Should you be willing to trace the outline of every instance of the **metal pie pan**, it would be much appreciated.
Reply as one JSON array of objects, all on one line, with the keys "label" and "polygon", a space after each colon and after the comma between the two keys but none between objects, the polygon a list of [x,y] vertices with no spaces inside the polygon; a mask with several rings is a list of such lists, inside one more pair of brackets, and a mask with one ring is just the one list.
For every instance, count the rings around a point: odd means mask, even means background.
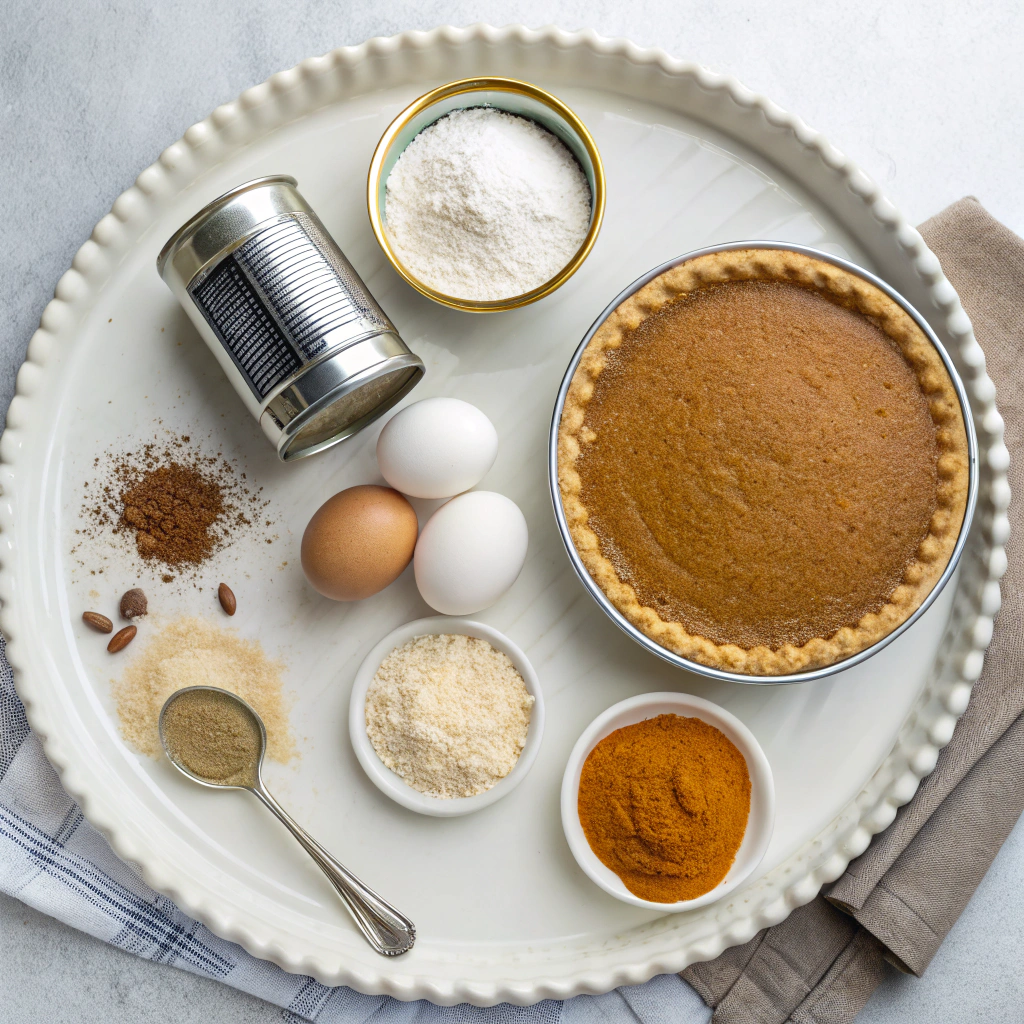
[{"label": "metal pie pan", "polygon": [[[550,427],[548,453],[548,473],[550,493],[558,530],[574,570],[589,593],[605,613],[619,628],[651,653],[678,667],[713,679],[748,684],[782,684],[813,681],[841,672],[870,658],[910,628],[927,611],[953,575],[967,541],[978,498],[978,440],[968,397],[963,383],[946,350],[925,318],[902,296],[877,276],[842,258],[807,246],[777,241],[753,240],[733,242],[694,250],[657,266],[634,281],[609,303],[587,331],[569,363],[558,391]],[[679,655],[657,643],[634,625],[614,606],[590,574],[576,550],[565,517],[558,481],[558,433],[567,392],[584,351],[599,328],[621,303],[665,271],[695,258],[709,254],[743,249],[767,249],[793,251],[837,266],[862,278],[882,291],[898,304],[914,319],[938,352],[957,393],[967,434],[969,469],[968,495],[963,522],[953,551],[943,573],[919,607],[897,628],[869,647],[841,661],[806,672],[772,676],[732,672],[707,666]]]}]

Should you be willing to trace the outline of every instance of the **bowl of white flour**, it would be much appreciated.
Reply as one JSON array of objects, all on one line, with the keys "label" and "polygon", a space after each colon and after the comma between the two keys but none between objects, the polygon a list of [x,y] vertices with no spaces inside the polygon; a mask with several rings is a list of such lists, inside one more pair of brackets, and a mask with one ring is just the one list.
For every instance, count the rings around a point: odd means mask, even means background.
[{"label": "bowl of white flour", "polygon": [[384,794],[410,810],[437,817],[459,816],[477,811],[508,795],[527,775],[539,752],[544,726],[544,705],[539,681],[526,655],[506,636],[489,626],[469,619],[439,616],[409,622],[385,636],[367,655],[356,674],[349,706],[349,734],[355,754],[368,777]]},{"label": "bowl of white flour", "polygon": [[604,216],[605,186],[600,154],[589,132],[577,115],[556,97],[529,83],[501,77],[456,81],[425,94],[403,110],[384,133],[372,158],[368,179],[368,211],[376,238],[396,271],[418,292],[446,306],[471,312],[492,312],[520,307],[549,295],[577,271],[593,248]]}]

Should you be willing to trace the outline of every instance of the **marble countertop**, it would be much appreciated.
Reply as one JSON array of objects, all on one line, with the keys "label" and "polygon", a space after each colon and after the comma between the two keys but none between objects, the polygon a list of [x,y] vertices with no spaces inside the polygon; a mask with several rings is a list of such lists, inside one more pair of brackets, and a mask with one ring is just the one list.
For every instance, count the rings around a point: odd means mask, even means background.
[{"label": "marble countertop", "polygon": [[[483,21],[587,27],[609,36],[624,36],[735,75],[820,130],[878,180],[907,217],[917,223],[964,194],[972,194],[1008,226],[1023,235],[1024,65],[1020,58],[1024,8],[1015,0],[864,0],[860,3],[738,0],[649,0],[643,6],[607,0],[389,1],[261,0],[172,0],[111,4],[105,0],[0,0],[0,162],[5,178],[0,204],[4,243],[0,248],[0,411],[6,409],[26,345],[60,274],[118,194],[186,128],[246,88],[310,55],[399,30]],[[213,982],[135,958],[46,918],[7,897],[0,899],[0,1022],[71,1021],[259,1022],[281,1020],[280,1010]],[[922,981],[892,974],[859,1018],[866,1024],[909,1024],[953,1020],[1018,1021],[1024,1000],[1024,893],[1024,827],[1019,825]]]}]

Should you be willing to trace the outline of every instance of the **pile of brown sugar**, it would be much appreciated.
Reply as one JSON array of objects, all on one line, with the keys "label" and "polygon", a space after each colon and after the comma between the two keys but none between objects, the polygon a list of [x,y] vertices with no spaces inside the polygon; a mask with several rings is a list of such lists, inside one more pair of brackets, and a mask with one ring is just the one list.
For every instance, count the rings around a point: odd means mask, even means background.
[{"label": "pile of brown sugar", "polygon": [[[199,566],[230,541],[234,535],[259,523],[267,503],[257,490],[251,490],[222,455],[205,455],[192,445],[190,436],[180,436],[163,444],[149,443],[137,451],[112,454],[107,462],[107,476],[98,489],[86,486],[93,499],[85,506],[86,519],[95,527],[110,528],[133,539],[139,557],[179,571]],[[163,580],[168,583],[175,577],[166,573]],[[98,458],[94,464],[98,468],[104,463]]]}]

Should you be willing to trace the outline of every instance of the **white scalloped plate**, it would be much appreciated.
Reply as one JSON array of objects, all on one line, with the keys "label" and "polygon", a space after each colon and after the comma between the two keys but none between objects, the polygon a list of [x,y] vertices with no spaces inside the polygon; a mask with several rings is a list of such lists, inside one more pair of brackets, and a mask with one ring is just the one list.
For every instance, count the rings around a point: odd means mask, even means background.
[{"label": "white scalloped plate", "polygon": [[[913,794],[964,709],[990,637],[1005,560],[1008,455],[981,348],[935,257],[869,180],[814,131],[736,82],[655,51],[586,34],[476,27],[403,35],[337,51],[275,76],[194,126],[119,198],[62,277],[30,345],[0,445],[3,626],[19,692],[68,791],[147,881],[218,932],[288,969],[370,992],[446,1003],[526,1003],[636,983],[711,956],[781,919],[837,876]],[[591,320],[623,286],[657,263],[709,243],[756,237],[807,243],[851,258],[885,277],[929,319],[957,362],[973,401],[983,459],[976,525],[956,580],[915,627],[872,660],[826,681],[785,687],[746,687],[696,678],[658,661],[614,628],[577,582],[558,539],[545,486],[545,441],[550,411],[564,367]],[[348,607],[320,600],[305,587],[297,566],[297,537],[313,508],[340,487],[373,479],[376,429],[305,463],[281,466],[153,269],[158,248],[177,226],[209,199],[246,178],[290,172],[429,371],[413,398],[449,393],[480,405],[498,426],[503,447],[483,486],[509,494],[524,509],[532,533],[528,564],[512,592],[481,617],[523,646],[539,674],[549,706],[545,740],[532,773],[508,798],[474,816],[445,820],[412,814],[381,795],[362,774],[344,735],[348,692],[359,661],[384,633],[425,613],[409,574],[374,599]],[[242,794],[211,794],[123,745],[112,717],[109,681],[131,651],[113,661],[78,619],[87,606],[110,610],[120,591],[140,580],[159,611],[215,611],[211,589],[176,591],[111,546],[104,574],[92,578],[72,556],[84,480],[94,479],[93,458],[109,447],[149,438],[162,423],[215,441],[265,487],[282,536],[272,546],[242,541],[207,568],[204,586],[226,578],[240,598],[235,626],[287,660],[301,760],[271,772],[270,784],[305,826],[417,922],[420,939],[410,955],[380,959],[361,942],[316,867]],[[605,158],[609,200],[603,233],[585,268],[556,295],[523,310],[479,318],[440,308],[409,290],[384,263],[362,208],[366,167],[382,128],[416,95],[448,79],[500,73],[536,81],[570,102],[592,130]],[[601,709],[636,693],[675,688],[722,704],[752,728],[773,766],[778,799],[775,835],[758,873],[730,898],[691,913],[663,916],[616,901],[588,881],[573,863],[559,826],[559,779],[576,736]],[[88,543],[77,558],[98,558]]]}]

